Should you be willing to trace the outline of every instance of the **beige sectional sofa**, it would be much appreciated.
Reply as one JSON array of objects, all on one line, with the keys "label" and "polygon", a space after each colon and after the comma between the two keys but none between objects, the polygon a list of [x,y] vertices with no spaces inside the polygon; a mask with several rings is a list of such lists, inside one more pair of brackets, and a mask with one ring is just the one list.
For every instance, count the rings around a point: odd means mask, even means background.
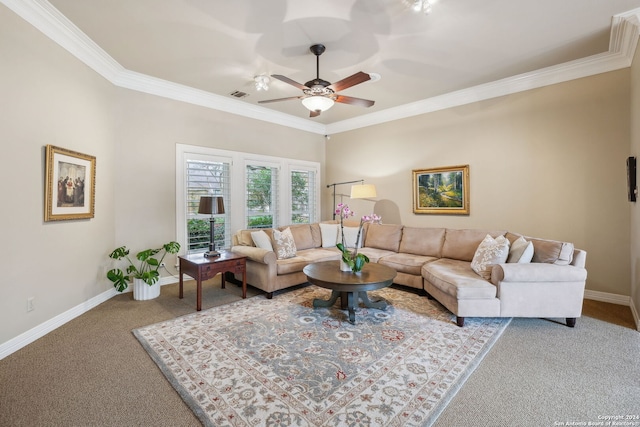
[{"label": "beige sectional sofa", "polygon": [[[365,224],[360,252],[368,256],[370,260],[392,267],[398,272],[394,283],[424,291],[429,298],[434,298],[456,315],[458,325],[463,327],[465,317],[525,317],[566,318],[567,325],[573,327],[581,312],[587,272],[585,268],[586,252],[575,248],[571,243],[527,237],[501,230],[460,229],[409,227],[387,224]],[[310,262],[340,259],[340,253],[335,246],[336,238],[332,235],[327,239],[327,228],[338,224],[324,223],[282,226],[279,231],[289,228],[295,242],[295,255],[279,260],[274,250],[267,245],[256,247],[252,234],[258,230],[240,230],[233,237],[232,251],[247,255],[247,282],[255,287],[265,291],[270,299],[273,292],[307,282],[302,269]],[[514,242],[526,242],[528,248],[533,250],[532,259],[484,265],[483,278],[477,271],[480,247],[488,236],[504,242],[508,240],[511,247],[515,248]],[[273,240],[273,229],[262,230],[269,240]]]}]

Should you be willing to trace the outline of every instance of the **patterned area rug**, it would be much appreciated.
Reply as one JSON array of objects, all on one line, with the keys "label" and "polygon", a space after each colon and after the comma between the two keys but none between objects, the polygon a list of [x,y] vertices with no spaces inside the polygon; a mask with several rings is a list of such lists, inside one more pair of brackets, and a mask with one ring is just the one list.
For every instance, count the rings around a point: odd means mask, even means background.
[{"label": "patterned area rug", "polygon": [[390,304],[385,311],[362,308],[356,311],[356,325],[349,324],[347,311],[339,309],[339,300],[333,308],[312,308],[313,298],[329,299],[330,291],[312,285],[278,295],[271,300],[259,296],[134,330],[135,335],[185,401],[204,424],[210,426],[430,426],[509,323],[510,319],[467,318],[463,329],[458,327],[453,316],[436,302],[411,292],[390,288],[368,293],[372,300],[384,299]]}]

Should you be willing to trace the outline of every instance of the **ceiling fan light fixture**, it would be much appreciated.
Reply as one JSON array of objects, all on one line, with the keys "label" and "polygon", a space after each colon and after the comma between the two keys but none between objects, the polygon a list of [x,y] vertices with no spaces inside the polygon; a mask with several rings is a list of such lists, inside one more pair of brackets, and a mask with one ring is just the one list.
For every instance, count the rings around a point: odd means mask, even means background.
[{"label": "ceiling fan light fixture", "polygon": [[311,111],[326,111],[334,105],[334,100],[330,98],[324,96],[320,96],[316,95],[317,96],[312,96],[302,99],[302,103],[305,107]]},{"label": "ceiling fan light fixture", "polygon": [[268,91],[269,87],[270,79],[267,75],[259,75],[254,77],[255,86],[256,90],[261,91]]},{"label": "ceiling fan light fixture", "polygon": [[433,4],[437,2],[437,0],[407,0],[412,10],[417,13],[423,12],[425,14],[429,14],[432,12],[432,8]]}]

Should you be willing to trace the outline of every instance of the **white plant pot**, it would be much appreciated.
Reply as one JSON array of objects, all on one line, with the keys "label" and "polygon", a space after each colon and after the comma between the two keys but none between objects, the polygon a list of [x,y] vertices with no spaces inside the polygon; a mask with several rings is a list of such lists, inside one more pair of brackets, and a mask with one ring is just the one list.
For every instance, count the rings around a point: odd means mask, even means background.
[{"label": "white plant pot", "polygon": [[341,259],[340,262],[340,269],[341,271],[350,272],[352,271],[350,266]]},{"label": "white plant pot", "polygon": [[154,285],[149,285],[141,279],[137,279],[133,278],[133,296],[134,300],[150,300],[156,298],[160,295],[160,284],[158,280]]}]

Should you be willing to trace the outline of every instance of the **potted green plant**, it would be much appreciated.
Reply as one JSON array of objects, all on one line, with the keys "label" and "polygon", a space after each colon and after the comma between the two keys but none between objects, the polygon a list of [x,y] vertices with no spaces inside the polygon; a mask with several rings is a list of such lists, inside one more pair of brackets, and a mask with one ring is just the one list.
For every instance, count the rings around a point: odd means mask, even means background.
[{"label": "potted green plant", "polygon": [[342,242],[336,245],[342,254],[340,268],[344,271],[350,271],[354,273],[360,272],[366,263],[370,262],[369,258],[365,255],[358,252],[362,230],[365,223],[373,223],[380,224],[382,218],[376,214],[366,215],[360,219],[354,250],[352,251],[347,248],[346,240],[344,230],[344,221],[355,214],[346,204],[340,203],[336,207],[335,212],[340,218],[340,227]]},{"label": "potted green plant", "polygon": [[[134,299],[151,299],[159,296],[159,269],[165,257],[168,253],[175,254],[179,252],[180,248],[180,244],[174,241],[162,245],[161,248],[143,250],[137,253],[136,258],[140,262],[136,265],[129,256],[130,250],[125,246],[119,247],[110,253],[109,257],[116,260],[126,259],[128,263],[126,270],[126,274],[118,268],[111,269],[107,273],[107,278],[113,282],[117,291],[122,292],[127,289],[129,282],[133,281],[134,285]],[[159,261],[156,256],[161,255]],[[148,285],[149,289],[144,289]]]}]

